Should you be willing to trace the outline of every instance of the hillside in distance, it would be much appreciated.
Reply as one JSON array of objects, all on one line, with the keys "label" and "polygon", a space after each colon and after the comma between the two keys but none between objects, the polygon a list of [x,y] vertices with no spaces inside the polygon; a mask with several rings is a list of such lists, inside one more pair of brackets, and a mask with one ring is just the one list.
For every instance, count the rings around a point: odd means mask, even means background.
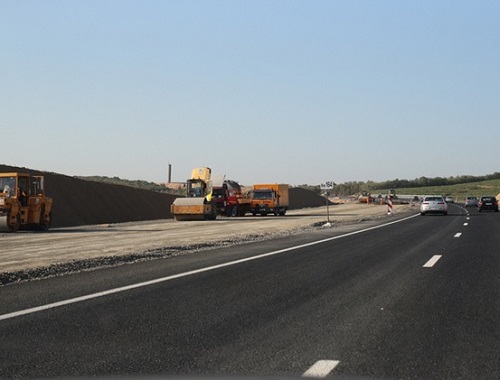
[{"label": "hillside in distance", "polygon": [[[474,196],[479,197],[483,195],[490,195],[495,196],[500,195],[500,179],[495,179],[491,180],[448,185],[438,186],[429,186],[409,188],[404,188],[396,189],[397,194],[404,195],[418,195],[433,194],[447,196],[452,196],[456,201],[463,202],[467,196]],[[378,190],[373,191],[377,192]]]}]

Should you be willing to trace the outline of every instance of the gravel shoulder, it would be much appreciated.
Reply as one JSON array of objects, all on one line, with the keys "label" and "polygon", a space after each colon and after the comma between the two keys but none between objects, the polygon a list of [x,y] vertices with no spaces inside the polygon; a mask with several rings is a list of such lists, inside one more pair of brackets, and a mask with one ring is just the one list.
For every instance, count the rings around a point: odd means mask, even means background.
[{"label": "gravel shoulder", "polygon": [[[248,216],[236,218],[221,217],[214,221],[190,221],[180,222],[170,219],[140,222],[108,224],[53,229],[45,233],[25,232],[0,234],[1,253],[0,272],[0,285],[37,278],[48,277],[76,271],[94,269],[130,262],[177,255],[208,248],[234,245],[250,241],[266,240],[289,234],[304,233],[311,229],[318,228],[327,221],[327,206],[288,211],[285,217],[257,217]],[[387,207],[383,205],[346,203],[330,206],[328,210],[332,228],[339,225],[357,223],[364,220],[387,218]],[[417,208],[413,205],[394,205],[393,214],[417,213]]]}]

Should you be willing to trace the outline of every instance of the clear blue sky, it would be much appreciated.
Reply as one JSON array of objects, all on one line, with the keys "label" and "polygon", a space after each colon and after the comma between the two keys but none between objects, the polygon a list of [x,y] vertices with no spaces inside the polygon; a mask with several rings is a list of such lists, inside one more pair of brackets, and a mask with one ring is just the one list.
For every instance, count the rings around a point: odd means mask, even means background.
[{"label": "clear blue sky", "polygon": [[317,184],[329,180],[336,182],[489,174],[500,170],[500,1],[286,1],[140,0],[98,1],[80,0],[22,1],[0,0],[0,123],[2,147],[0,163],[72,175],[100,175],[165,182],[169,163],[173,164],[173,181],[184,181],[195,167],[210,166],[215,174],[223,174],[246,185],[262,182],[282,182],[294,185]]}]

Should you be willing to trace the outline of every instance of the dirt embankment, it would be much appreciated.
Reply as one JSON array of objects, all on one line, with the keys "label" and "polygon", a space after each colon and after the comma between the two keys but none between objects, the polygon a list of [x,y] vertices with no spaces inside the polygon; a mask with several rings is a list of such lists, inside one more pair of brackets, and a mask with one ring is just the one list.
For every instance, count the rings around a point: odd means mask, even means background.
[{"label": "dirt embankment", "polygon": [[[52,227],[64,227],[151,220],[172,218],[169,207],[177,196],[124,186],[83,180],[61,174],[42,172],[36,170],[4,165],[0,165],[0,172],[26,172],[36,175],[44,175],[46,194],[54,199]],[[300,188],[290,188],[290,209],[297,209],[309,207],[317,207],[325,205],[325,199],[311,191]]]}]

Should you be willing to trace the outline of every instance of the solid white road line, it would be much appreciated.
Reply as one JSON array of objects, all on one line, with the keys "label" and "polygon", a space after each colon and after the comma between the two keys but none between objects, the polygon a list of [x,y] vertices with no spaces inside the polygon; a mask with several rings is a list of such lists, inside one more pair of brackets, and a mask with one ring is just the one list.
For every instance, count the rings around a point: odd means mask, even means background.
[{"label": "solid white road line", "polygon": [[318,378],[323,378],[327,376],[339,363],[339,361],[333,360],[319,360],[308,369],[301,377]]},{"label": "solid white road line", "polygon": [[97,298],[134,289],[164,282],[179,278],[185,277],[213,270],[259,259],[319,244],[330,241],[335,240],[373,230],[394,224],[419,216],[421,214],[417,214],[394,221],[360,230],[308,243],[283,249],[266,253],[259,255],[237,260],[224,263],[177,274],[152,280],[112,289],[83,296],[65,300],[40,306],[0,315],[0,321],[3,320],[43,311],[62,306]]},{"label": "solid white road line", "polygon": [[424,267],[433,267],[442,256],[443,255],[434,255],[427,263],[422,266]]},{"label": "solid white road line", "polygon": [[454,236],[455,238],[459,238],[462,234],[460,231],[458,234],[457,232]]}]

